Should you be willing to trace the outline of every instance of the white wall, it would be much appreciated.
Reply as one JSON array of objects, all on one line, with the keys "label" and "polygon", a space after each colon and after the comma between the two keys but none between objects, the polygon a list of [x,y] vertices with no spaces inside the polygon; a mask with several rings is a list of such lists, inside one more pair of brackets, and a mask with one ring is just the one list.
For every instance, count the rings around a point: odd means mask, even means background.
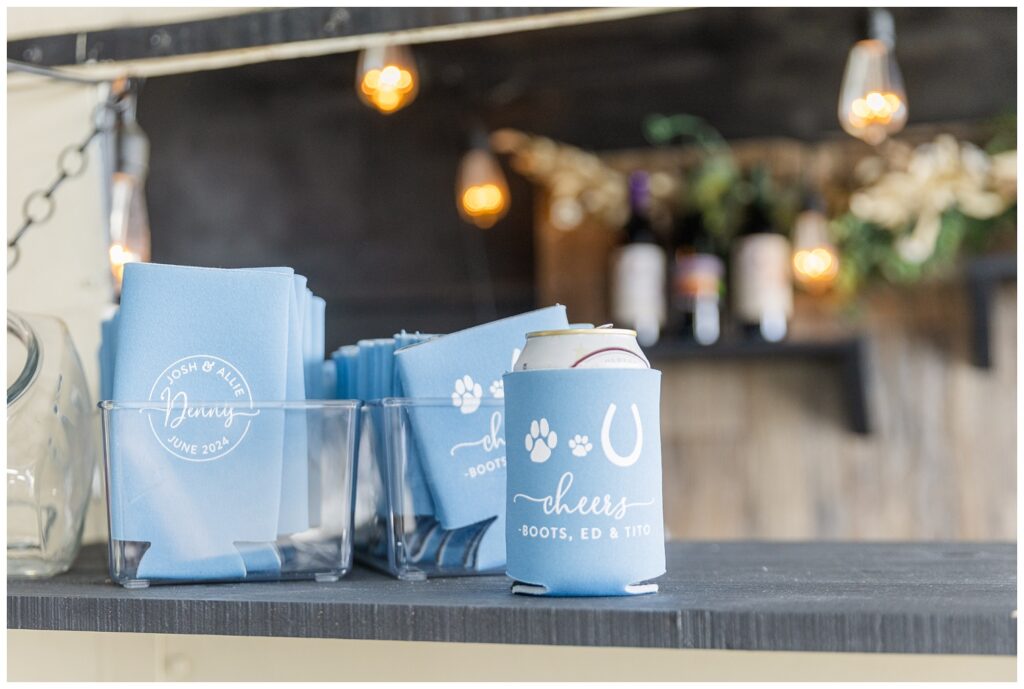
[{"label": "white wall", "polygon": [[278,638],[254,638],[178,635],[21,631],[8,631],[8,681],[435,681],[804,681],[808,680],[859,681],[1013,681],[1016,665],[1014,657],[886,654],[882,653],[830,653],[609,648]]},{"label": "white wall", "polygon": [[[21,260],[7,275],[8,309],[57,316],[67,324],[85,370],[91,396],[98,401],[98,351],[101,320],[114,308],[113,286],[109,271],[107,223],[99,142],[88,149],[89,163],[83,176],[65,182],[55,194],[56,211],[48,221],[30,229],[21,242]],[[91,132],[94,107],[104,99],[107,87],[69,83],[21,73],[7,74],[7,232],[10,237],[22,225],[22,204],[32,191],[47,188],[57,174],[57,158],[65,147],[78,144]],[[7,37],[11,39],[114,27],[180,21],[245,12],[251,8],[9,8],[7,12]],[[93,495],[86,524],[86,542],[106,539],[105,510],[102,492]]]},{"label": "white wall", "polygon": [[[98,400],[98,359],[100,321],[113,304],[113,290],[107,255],[108,249],[100,146],[97,139],[87,151],[88,161],[84,174],[67,181],[54,193],[55,211],[50,220],[30,228],[21,241],[20,261],[7,273],[8,310],[51,315],[61,318],[68,326],[83,365],[92,398]],[[91,132],[93,108],[103,99],[101,88],[23,75],[10,75],[7,90],[7,232],[10,237],[22,224],[22,203],[34,190],[47,188],[57,174],[57,160],[64,147],[80,143]],[[86,528],[87,541],[105,538],[102,495],[94,495]]]}]

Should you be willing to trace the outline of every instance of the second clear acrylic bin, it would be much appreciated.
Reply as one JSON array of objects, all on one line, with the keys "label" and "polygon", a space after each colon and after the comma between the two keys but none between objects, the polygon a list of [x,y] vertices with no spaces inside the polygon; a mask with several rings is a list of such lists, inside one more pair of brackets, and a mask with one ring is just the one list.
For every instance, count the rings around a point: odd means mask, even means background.
[{"label": "second clear acrylic bin", "polygon": [[110,534],[110,575],[116,583],[134,588],[163,583],[296,580],[335,581],[351,569],[353,553],[352,517],[360,402],[348,400],[290,402],[249,402],[101,403]]},{"label": "second clear acrylic bin", "polygon": [[[359,561],[389,573],[402,580],[415,581],[437,576],[458,576],[504,573],[504,565],[482,567],[478,557],[478,548],[486,530],[495,526],[493,519],[456,529],[444,529],[436,518],[431,492],[421,464],[424,439],[417,435],[412,417],[418,412],[435,423],[458,422],[463,412],[448,399],[387,398],[363,404],[355,517],[355,552]],[[502,413],[504,408],[502,399],[482,399],[477,413]],[[504,496],[494,507],[496,513],[504,510]],[[500,471],[504,471],[504,457],[496,459]]]}]

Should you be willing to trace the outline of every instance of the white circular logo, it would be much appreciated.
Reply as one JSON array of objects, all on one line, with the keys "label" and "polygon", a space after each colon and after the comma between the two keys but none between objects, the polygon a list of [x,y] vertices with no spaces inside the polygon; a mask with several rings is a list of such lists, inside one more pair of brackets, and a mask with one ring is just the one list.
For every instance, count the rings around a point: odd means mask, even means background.
[{"label": "white circular logo", "polygon": [[[219,357],[208,355],[192,355],[175,361],[164,370],[154,383],[149,394],[149,401],[159,405],[150,408],[149,421],[153,433],[164,449],[176,457],[187,461],[204,462],[222,458],[238,447],[248,432],[253,418],[261,413],[254,408],[251,391],[243,374],[231,363]],[[208,402],[194,400],[216,400]]]}]

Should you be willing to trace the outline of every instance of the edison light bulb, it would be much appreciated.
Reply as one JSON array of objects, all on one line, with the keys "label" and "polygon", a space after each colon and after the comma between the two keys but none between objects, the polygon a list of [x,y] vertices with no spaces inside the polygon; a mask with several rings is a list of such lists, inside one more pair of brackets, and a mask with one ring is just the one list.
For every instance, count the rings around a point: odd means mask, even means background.
[{"label": "edison light bulb", "polygon": [[150,258],[150,228],[145,195],[145,181],[148,170],[149,148],[148,137],[134,119],[134,114],[127,116],[120,134],[117,171],[113,174],[111,196],[110,237],[109,259],[116,290],[119,294],[125,264],[131,262],[147,262]]},{"label": "edison light bulb", "polygon": [[839,260],[836,250],[828,237],[828,219],[819,209],[811,208],[800,213],[795,221],[794,232],[794,242],[795,246],[792,261],[794,279],[807,290],[814,293],[824,292],[833,284],[838,274]]},{"label": "edison light bulb", "polygon": [[879,39],[868,39],[857,42],[851,50],[847,62],[841,89],[838,112],[840,123],[846,132],[873,145],[881,143],[886,137],[901,131],[907,120],[907,102],[901,75],[891,44]]},{"label": "edison light bulb", "polygon": [[418,92],[419,78],[414,57],[408,47],[397,45],[366,48],[360,55],[358,63],[356,82],[357,93],[364,102],[385,114],[391,114],[408,105],[414,100]]},{"label": "edison light bulb", "polygon": [[489,150],[475,146],[464,155],[460,164],[457,177],[456,196],[457,207],[463,219],[481,228],[488,228],[492,226],[507,213],[510,198],[506,178],[496,158]]}]

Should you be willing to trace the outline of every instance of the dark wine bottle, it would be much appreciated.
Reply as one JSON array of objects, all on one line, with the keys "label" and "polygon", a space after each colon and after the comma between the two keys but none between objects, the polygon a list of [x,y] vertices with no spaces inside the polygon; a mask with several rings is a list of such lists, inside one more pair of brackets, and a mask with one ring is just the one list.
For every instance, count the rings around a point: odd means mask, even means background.
[{"label": "dark wine bottle", "polygon": [[706,345],[712,344],[719,339],[721,322],[720,301],[724,266],[720,258],[713,253],[713,241],[705,230],[701,213],[691,212],[680,217],[675,225],[673,236],[674,242],[674,256],[672,298],[674,329],[679,337]]},{"label": "dark wine bottle", "polygon": [[613,254],[612,303],[613,318],[619,325],[636,329],[639,343],[646,346],[656,343],[665,319],[666,305],[665,286],[666,257],[650,219],[650,202],[649,177],[646,172],[635,172],[629,177],[631,214],[624,228],[625,242]]},{"label": "dark wine bottle", "polygon": [[775,229],[769,209],[763,201],[756,199],[747,209],[746,219],[734,243],[730,268],[734,315],[744,336],[773,342],[782,340],[786,335],[793,302],[791,272],[790,268],[791,252],[789,240]]}]

